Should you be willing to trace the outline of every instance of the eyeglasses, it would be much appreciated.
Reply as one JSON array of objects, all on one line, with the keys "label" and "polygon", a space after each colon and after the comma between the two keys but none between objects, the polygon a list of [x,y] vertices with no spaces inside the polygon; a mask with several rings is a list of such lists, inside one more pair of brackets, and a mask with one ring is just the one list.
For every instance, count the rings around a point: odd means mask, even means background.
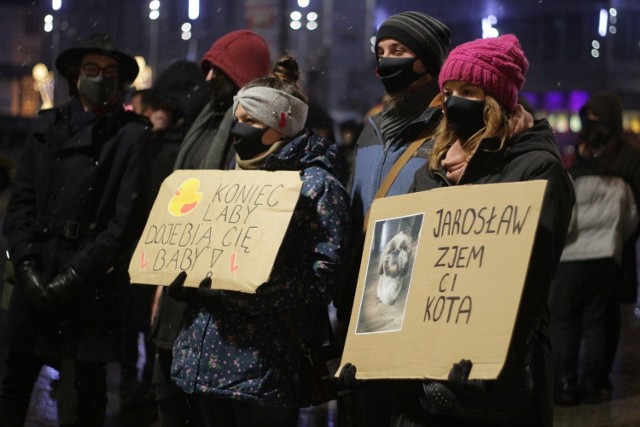
[{"label": "eyeglasses", "polygon": [[119,73],[119,69],[118,65],[113,64],[101,67],[97,64],[93,62],[89,62],[81,65],[80,69],[82,73],[90,77],[95,77],[99,75],[101,71],[104,78],[110,79],[114,79],[118,77]]}]

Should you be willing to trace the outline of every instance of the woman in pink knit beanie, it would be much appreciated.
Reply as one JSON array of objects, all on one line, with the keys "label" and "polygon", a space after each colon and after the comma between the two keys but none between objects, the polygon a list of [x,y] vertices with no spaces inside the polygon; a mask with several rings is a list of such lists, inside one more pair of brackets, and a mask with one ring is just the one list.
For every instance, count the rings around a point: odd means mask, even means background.
[{"label": "woman in pink knit beanie", "polygon": [[[509,34],[496,38],[475,40],[461,45],[451,51],[440,72],[439,81],[445,116],[435,133],[429,166],[416,174],[413,190],[420,191],[453,185],[498,183],[537,180],[547,180],[547,185],[526,279],[511,341],[504,367],[496,380],[468,380],[473,371],[473,360],[450,361],[453,365],[447,381],[426,381],[417,403],[425,410],[419,420],[411,419],[412,426],[511,426],[552,427],[552,363],[547,305],[549,286],[555,274],[563,248],[575,199],[571,181],[561,161],[553,131],[545,119],[536,120],[518,104],[518,94],[524,83],[529,63],[516,36]],[[406,418],[413,418],[416,412],[405,411]],[[501,281],[501,272],[496,272],[495,280]],[[496,300],[496,311],[501,308]]]}]

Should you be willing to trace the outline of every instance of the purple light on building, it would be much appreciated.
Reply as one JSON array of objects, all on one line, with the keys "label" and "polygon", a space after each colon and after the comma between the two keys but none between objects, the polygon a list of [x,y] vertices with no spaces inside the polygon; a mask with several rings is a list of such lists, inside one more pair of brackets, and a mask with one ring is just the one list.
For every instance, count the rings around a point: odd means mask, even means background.
[{"label": "purple light on building", "polygon": [[589,93],[586,91],[571,91],[569,94],[569,110],[573,112],[578,112],[581,107],[585,105],[589,98]]},{"label": "purple light on building", "polygon": [[532,92],[520,92],[520,97],[530,104],[533,109],[536,110],[540,108],[540,98],[538,93]]},{"label": "purple light on building", "polygon": [[551,91],[553,92],[548,92],[544,94],[544,109],[548,111],[553,111],[562,110],[566,108],[565,98],[564,93],[556,91]]}]

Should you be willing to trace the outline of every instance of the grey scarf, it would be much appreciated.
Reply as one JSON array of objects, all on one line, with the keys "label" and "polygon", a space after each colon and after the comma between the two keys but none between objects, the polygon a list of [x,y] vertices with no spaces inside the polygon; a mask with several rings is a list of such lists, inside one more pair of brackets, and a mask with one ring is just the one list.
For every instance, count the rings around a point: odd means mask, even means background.
[{"label": "grey scarf", "polygon": [[224,169],[230,157],[229,149],[231,145],[230,137],[230,131],[233,124],[233,115],[231,107],[223,115],[214,111],[209,103],[207,103],[185,136],[174,164],[174,170],[179,169]]}]

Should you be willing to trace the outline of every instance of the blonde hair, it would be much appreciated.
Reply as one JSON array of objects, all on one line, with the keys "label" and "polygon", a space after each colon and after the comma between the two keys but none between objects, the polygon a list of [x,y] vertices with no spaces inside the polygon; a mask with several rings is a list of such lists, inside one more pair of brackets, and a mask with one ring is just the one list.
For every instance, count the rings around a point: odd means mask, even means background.
[{"label": "blonde hair", "polygon": [[[462,145],[461,149],[464,156],[469,159],[478,148],[483,139],[499,136],[500,140],[499,150],[502,150],[506,145],[508,138],[513,134],[515,122],[511,119],[516,112],[510,112],[501,107],[499,103],[490,95],[485,96],[484,118],[485,126],[465,141],[461,141]],[[448,125],[447,120],[443,118],[440,122],[434,134],[434,144],[429,158],[428,169],[433,171],[441,168],[441,162],[449,148],[459,139],[451,130]]]}]

